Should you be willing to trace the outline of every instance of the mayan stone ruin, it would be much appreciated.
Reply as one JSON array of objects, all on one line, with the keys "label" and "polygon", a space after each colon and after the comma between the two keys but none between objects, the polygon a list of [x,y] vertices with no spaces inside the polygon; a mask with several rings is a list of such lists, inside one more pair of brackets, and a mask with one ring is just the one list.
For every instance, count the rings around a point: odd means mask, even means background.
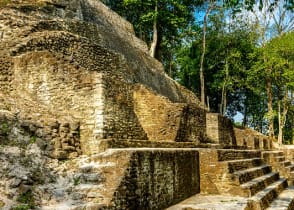
[{"label": "mayan stone ruin", "polygon": [[294,209],[294,193],[293,182],[294,176],[293,151],[289,148],[277,150],[269,138],[252,130],[234,128],[230,120],[201,108],[198,98],[191,92],[167,76],[161,63],[148,55],[147,45],[135,36],[133,26],[98,0],[9,0],[0,2],[0,209],[88,210],[109,209],[151,210],[168,209],[172,210],[229,209],[257,210],[262,209]]}]

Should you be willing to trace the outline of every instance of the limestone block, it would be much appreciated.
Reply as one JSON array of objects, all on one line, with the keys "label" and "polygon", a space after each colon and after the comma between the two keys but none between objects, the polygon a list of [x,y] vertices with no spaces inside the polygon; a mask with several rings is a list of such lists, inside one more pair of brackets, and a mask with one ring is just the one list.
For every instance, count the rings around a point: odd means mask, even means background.
[{"label": "limestone block", "polygon": [[54,143],[54,148],[57,150],[62,148],[62,146],[61,142],[59,138],[55,138],[52,140]]},{"label": "limestone block", "polygon": [[58,159],[67,159],[68,157],[68,153],[62,150],[55,150],[52,155],[54,155],[52,156]]},{"label": "limestone block", "polygon": [[237,145],[236,138],[233,129],[233,125],[231,121],[217,113],[207,113],[206,116],[206,130],[208,138],[209,138],[215,143],[221,144],[224,145]]}]

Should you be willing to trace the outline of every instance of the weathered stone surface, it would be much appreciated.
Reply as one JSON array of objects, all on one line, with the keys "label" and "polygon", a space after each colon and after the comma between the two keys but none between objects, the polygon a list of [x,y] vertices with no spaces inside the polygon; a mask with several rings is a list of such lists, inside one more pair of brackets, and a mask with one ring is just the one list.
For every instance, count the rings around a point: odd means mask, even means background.
[{"label": "weathered stone surface", "polygon": [[189,149],[131,149],[124,152],[129,154],[129,163],[126,169],[126,174],[119,184],[114,193],[113,201],[111,209],[162,209],[180,201],[194,194],[199,193],[200,188],[199,184],[198,151]]},{"label": "weathered stone surface", "polygon": [[[0,177],[0,206],[8,209],[19,204],[31,205],[45,210],[68,209],[163,209],[199,192],[228,194],[257,195],[249,205],[265,207],[286,185],[286,180],[275,181],[280,177],[277,173],[270,173],[270,166],[261,166],[260,151],[227,150],[227,148],[246,148],[267,150],[272,148],[271,141],[263,136],[236,130],[234,134],[230,120],[199,108],[199,102],[195,95],[172,80],[165,74],[162,64],[148,55],[146,44],[136,38],[131,24],[110,10],[97,0],[23,0],[21,1],[9,1],[0,7]],[[261,188],[275,182],[274,190],[265,187],[265,194]],[[30,199],[22,201],[23,196]]]},{"label": "weathered stone surface", "polygon": [[[104,150],[100,145],[102,139],[124,139],[178,141],[183,142],[187,141],[200,142],[206,141],[205,120],[205,110],[199,108],[199,102],[195,95],[172,80],[165,74],[162,66],[159,62],[148,55],[146,44],[136,38],[131,24],[126,21],[110,10],[100,2],[95,0],[53,1],[26,1],[12,2],[6,7],[1,7],[0,24],[3,35],[0,45],[0,57],[1,69],[0,84],[1,88],[0,101],[0,108],[20,115],[23,121],[29,120],[31,128],[39,138],[45,138],[56,146],[55,150],[61,150],[87,154],[93,154]],[[41,127],[33,125],[36,121]]]},{"label": "weathered stone surface", "polygon": [[245,146],[251,149],[255,149],[268,150],[273,149],[273,146],[272,141],[269,137],[262,134],[258,132],[247,128],[243,129],[238,128],[234,128],[234,132],[236,139],[237,145],[240,146]]},{"label": "weathered stone surface", "polygon": [[[233,131],[233,127],[232,122],[228,119],[216,113],[207,113],[206,116],[206,130],[208,137],[209,138],[210,138],[212,142],[224,145],[237,145],[235,135]],[[244,145],[240,145],[238,146],[242,146]]]},{"label": "weathered stone surface", "polygon": [[238,196],[216,195],[195,195],[183,201],[176,205],[167,208],[167,210],[210,210],[214,209],[219,210],[253,210],[249,208],[247,204],[247,200],[243,197]]}]

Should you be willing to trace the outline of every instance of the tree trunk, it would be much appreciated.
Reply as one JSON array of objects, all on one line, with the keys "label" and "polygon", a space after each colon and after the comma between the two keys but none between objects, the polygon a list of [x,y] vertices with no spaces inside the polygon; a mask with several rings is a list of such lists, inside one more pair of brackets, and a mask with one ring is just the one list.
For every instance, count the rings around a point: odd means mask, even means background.
[{"label": "tree trunk", "polygon": [[269,136],[270,138],[274,138],[274,124],[273,107],[272,100],[273,100],[271,84],[271,79],[269,78],[267,78],[266,81],[267,100],[267,104],[269,117]]},{"label": "tree trunk", "polygon": [[221,105],[221,110],[220,114],[224,116],[226,112],[227,102],[227,83],[229,79],[229,70],[228,61],[229,60],[225,59],[225,77],[222,88],[222,92]]},{"label": "tree trunk", "polygon": [[153,23],[153,38],[150,48],[149,52],[150,56],[154,58],[155,57],[156,49],[158,41],[158,34],[157,21],[157,17],[158,9],[157,0],[155,3],[155,13]]},{"label": "tree trunk", "polygon": [[281,109],[280,100],[278,103],[278,122],[279,126],[278,130],[279,128],[278,137],[278,143],[280,147],[282,144],[283,134],[282,129],[283,131],[282,124],[281,113]]},{"label": "tree trunk", "polygon": [[[289,98],[289,93],[287,87],[285,91],[284,95],[285,94],[282,101],[283,107],[281,107],[281,101],[278,101],[278,114],[279,120],[278,118],[279,123],[279,127],[278,140],[279,145],[282,145],[283,141],[283,130],[286,123],[286,119],[289,108],[288,100]],[[290,96],[291,94],[290,99],[292,99],[292,94],[291,92]]]},{"label": "tree trunk", "polygon": [[245,97],[246,97],[244,105],[244,112],[242,124],[242,127],[246,127],[247,125],[247,105],[248,101],[247,103],[248,98],[247,100],[247,94],[248,94],[246,90]]},{"label": "tree trunk", "polygon": [[[274,119],[273,104],[273,100],[272,85],[272,81],[270,77],[271,76],[267,76],[266,78],[266,82],[267,100],[268,113],[269,127],[269,136],[270,138],[274,138],[275,134],[274,133]],[[269,68],[267,69],[266,70],[268,75],[271,75],[272,70]],[[263,54],[263,57],[264,63],[267,63],[267,59],[265,54]]]},{"label": "tree trunk", "polygon": [[202,47],[202,51],[200,63],[200,81],[201,95],[201,106],[204,107],[205,107],[205,85],[204,72],[203,67],[204,59],[206,51],[206,36],[207,22],[208,16],[211,10],[212,10],[212,6],[209,6],[206,11],[204,18],[203,25],[203,34]]},{"label": "tree trunk", "polygon": [[210,99],[208,95],[207,98],[207,111],[210,112]]},{"label": "tree trunk", "polygon": [[223,84],[222,88],[221,101],[220,109],[220,113],[223,117],[225,110],[225,101],[226,95],[225,84]]}]

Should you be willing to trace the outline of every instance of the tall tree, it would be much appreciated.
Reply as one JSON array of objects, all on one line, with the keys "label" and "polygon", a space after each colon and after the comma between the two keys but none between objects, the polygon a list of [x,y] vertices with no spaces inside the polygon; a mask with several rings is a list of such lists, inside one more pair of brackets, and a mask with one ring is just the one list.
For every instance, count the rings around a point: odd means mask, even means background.
[{"label": "tall tree", "polygon": [[194,17],[194,7],[197,1],[197,0],[151,0],[121,0],[120,3],[112,4],[108,4],[114,9],[127,19],[134,24],[135,29],[140,38],[147,42],[150,48],[149,52],[152,57],[156,57],[157,59],[162,60],[162,54],[160,51],[163,46],[162,45],[164,41],[169,43],[172,43],[174,39],[176,39],[180,32],[184,29],[193,21]]},{"label": "tall tree", "polygon": [[203,21],[203,29],[202,46],[202,50],[200,62],[200,72],[199,70],[200,78],[200,95],[201,103],[202,107],[205,107],[205,87],[204,70],[204,61],[206,50],[206,33],[207,27],[208,17],[210,13],[216,6],[214,1],[209,1],[209,4],[207,9],[206,10]]},{"label": "tall tree", "polygon": [[[249,16],[253,16],[256,18],[252,21],[255,21],[256,29],[260,37],[260,45],[263,49],[270,38],[271,39],[274,35],[281,35],[282,33],[292,29],[294,24],[293,11],[293,1],[289,0],[279,0],[281,1],[273,0],[262,0],[257,2],[257,4],[249,8],[250,11],[245,12],[245,15]],[[273,99],[274,99],[272,87],[272,79],[273,71],[270,65],[266,65],[269,59],[265,51],[261,51],[263,59],[259,65],[268,67],[264,69],[265,77],[264,77],[267,96],[267,116],[269,128],[269,133],[268,133],[271,138],[274,138],[275,134],[274,130],[274,122],[275,114],[273,104]]]},{"label": "tall tree", "polygon": [[268,56],[268,64],[272,70],[272,76],[274,84],[277,94],[277,100],[278,126],[278,142],[281,146],[283,138],[283,131],[286,121],[287,114],[290,107],[294,102],[294,70],[294,32],[290,32],[273,39],[266,45],[264,50]]},{"label": "tall tree", "polygon": [[[213,12],[210,16],[206,33],[206,49],[205,58],[203,61],[203,74],[206,79],[205,84],[206,94],[210,99],[210,105],[211,111],[229,115],[233,115],[236,111],[241,109],[241,105],[238,105],[239,101],[243,100],[245,91],[245,74],[246,70],[250,69],[249,55],[255,47],[256,43],[255,38],[251,33],[252,29],[250,25],[246,24],[242,19],[234,19],[229,28],[227,22],[227,13],[224,11],[218,10],[218,12]],[[193,43],[189,43],[190,46],[185,45],[181,53],[176,55],[176,60],[178,68],[179,81],[200,95],[201,91],[200,75],[200,71],[203,41],[203,30],[199,30],[195,32]]]}]

